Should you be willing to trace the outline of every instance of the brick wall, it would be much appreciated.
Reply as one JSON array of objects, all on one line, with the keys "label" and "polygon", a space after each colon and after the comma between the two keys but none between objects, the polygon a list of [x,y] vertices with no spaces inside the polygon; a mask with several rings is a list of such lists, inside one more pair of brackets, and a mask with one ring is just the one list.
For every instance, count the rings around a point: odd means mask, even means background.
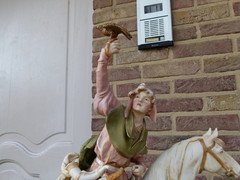
[{"label": "brick wall", "polygon": [[[123,36],[119,37],[122,48],[120,54],[114,56],[109,65],[109,77],[115,93],[118,98],[125,104],[127,100],[127,93],[138,85],[139,83],[144,82],[156,93],[158,116],[156,125],[148,121],[149,136],[148,141],[149,153],[146,157],[145,160],[148,165],[162,152],[178,141],[197,135],[201,135],[210,127],[219,129],[220,136],[226,143],[226,150],[239,161],[240,157],[240,119],[239,121],[240,112],[240,1],[236,0],[172,0],[173,31],[174,39],[174,46],[172,47],[141,51],[137,50],[136,0],[93,0],[94,9],[93,20],[94,26],[108,22],[114,22],[126,27],[131,33],[133,38],[130,42]],[[100,49],[104,46],[108,38],[102,36],[100,32],[94,28],[93,33],[93,97],[95,92],[95,74],[96,64]],[[92,128],[93,134],[98,134],[104,125],[104,118],[93,113]],[[197,179],[218,180],[223,178],[217,177],[213,177],[206,173]]]}]

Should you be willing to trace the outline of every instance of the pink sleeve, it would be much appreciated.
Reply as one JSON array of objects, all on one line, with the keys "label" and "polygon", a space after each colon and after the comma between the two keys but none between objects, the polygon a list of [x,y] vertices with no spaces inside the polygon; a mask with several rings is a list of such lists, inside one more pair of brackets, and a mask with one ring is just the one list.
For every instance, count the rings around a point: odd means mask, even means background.
[{"label": "pink sleeve", "polygon": [[120,105],[120,103],[114,95],[112,89],[109,84],[108,77],[107,65],[108,63],[108,58],[105,54],[104,48],[103,50],[102,48],[98,62],[97,70],[96,71],[96,87],[97,91],[93,102],[94,111],[101,115],[102,115],[106,116],[112,109]]}]

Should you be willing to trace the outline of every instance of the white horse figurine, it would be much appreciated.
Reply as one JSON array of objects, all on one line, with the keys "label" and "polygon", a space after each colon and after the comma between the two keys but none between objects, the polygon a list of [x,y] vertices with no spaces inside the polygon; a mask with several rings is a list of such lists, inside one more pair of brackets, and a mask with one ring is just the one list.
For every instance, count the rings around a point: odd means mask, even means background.
[{"label": "white horse figurine", "polygon": [[223,149],[224,144],[222,140],[218,139],[218,131],[216,128],[212,134],[212,129],[209,129],[208,132],[201,137],[193,137],[175,144],[170,149],[163,152],[156,160],[151,166],[148,170],[143,179],[146,180],[194,180],[196,176],[204,170],[209,172],[216,173],[219,175],[224,176],[236,177],[240,176],[240,166],[230,155],[226,153]]},{"label": "white horse figurine", "polygon": [[[146,173],[143,178],[145,180],[194,180],[196,176],[204,170],[209,172],[216,173],[222,176],[236,177],[240,176],[240,165],[228,154],[223,150],[224,142],[218,138],[218,131],[216,128],[212,134],[212,129],[209,129],[208,132],[201,137],[193,137],[175,144],[170,149],[163,152],[156,160],[151,166]],[[116,179],[114,178],[107,178],[105,175],[105,171],[110,168],[112,168],[107,165],[103,165],[96,170],[91,172],[81,171],[80,174],[82,174],[80,179],[76,178],[79,180],[93,180],[100,179],[98,180]],[[74,154],[70,154],[65,157],[62,166],[62,173],[57,180],[75,180],[75,178],[71,178],[67,170],[68,166],[72,163],[78,162],[78,155]],[[131,173],[138,176],[132,176],[130,180],[138,180],[142,179],[142,175],[137,175],[139,170],[142,166],[134,165]]]}]

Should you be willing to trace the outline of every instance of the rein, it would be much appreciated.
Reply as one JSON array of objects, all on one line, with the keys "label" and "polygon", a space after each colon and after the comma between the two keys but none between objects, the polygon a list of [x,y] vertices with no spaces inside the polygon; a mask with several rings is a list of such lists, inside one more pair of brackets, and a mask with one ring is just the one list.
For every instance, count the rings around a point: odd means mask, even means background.
[{"label": "rein", "polygon": [[201,173],[204,169],[204,168],[206,161],[207,153],[209,153],[222,167],[223,168],[227,171],[226,174],[228,176],[234,176],[234,172],[227,166],[225,164],[212,150],[214,148],[215,144],[215,141],[210,147],[206,147],[206,145],[203,139],[199,139],[198,141],[200,142],[203,148],[203,154],[202,161],[200,166],[199,173]]}]

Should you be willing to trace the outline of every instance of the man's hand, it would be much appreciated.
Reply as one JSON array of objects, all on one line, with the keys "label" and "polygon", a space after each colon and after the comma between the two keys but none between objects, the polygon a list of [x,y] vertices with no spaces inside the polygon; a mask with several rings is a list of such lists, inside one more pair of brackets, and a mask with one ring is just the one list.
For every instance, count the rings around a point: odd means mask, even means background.
[{"label": "man's hand", "polygon": [[71,177],[72,180],[79,180],[81,171],[78,167],[72,167],[74,168],[70,169],[69,173]]},{"label": "man's hand", "polygon": [[105,47],[105,54],[109,57],[110,57],[114,54],[115,54],[119,53],[120,49],[120,44],[119,40],[115,39],[112,39],[108,41]]},{"label": "man's hand", "polygon": [[145,173],[147,170],[147,168],[145,166],[141,165],[133,165],[132,168],[132,172],[134,176],[139,177],[143,177]]}]

